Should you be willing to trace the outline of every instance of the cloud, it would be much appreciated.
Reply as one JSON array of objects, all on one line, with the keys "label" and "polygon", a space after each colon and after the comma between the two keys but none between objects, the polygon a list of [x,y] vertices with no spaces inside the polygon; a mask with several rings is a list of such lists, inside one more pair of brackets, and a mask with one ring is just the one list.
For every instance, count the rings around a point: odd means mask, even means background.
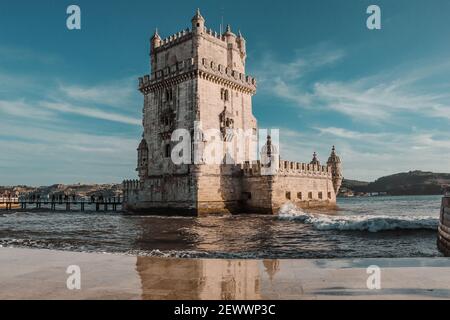
[{"label": "cloud", "polygon": [[135,176],[134,168],[135,164],[137,137],[129,136],[92,134],[82,133],[55,123],[44,128],[36,125],[19,126],[15,124],[6,123],[0,126],[0,168],[1,175],[0,184],[31,184],[35,185],[62,182],[60,183],[81,182],[91,183],[96,182],[120,182],[122,179]]},{"label": "cloud", "polygon": [[[312,110],[331,111],[342,114],[354,120],[377,124],[384,122],[394,122],[396,117],[401,117],[406,114],[412,113],[429,118],[443,118],[450,119],[450,94],[448,90],[443,90],[441,82],[433,85],[432,78],[450,71],[450,61],[440,61],[440,63],[417,61],[399,66],[393,70],[382,70],[376,74],[364,75],[344,80],[327,79],[327,75],[323,73],[323,69],[335,66],[346,58],[351,59],[349,53],[329,46],[321,45],[300,52],[291,61],[281,62],[276,59],[270,54],[263,56],[257,68],[256,74],[261,78],[259,91],[280,98],[303,110]],[[410,64],[420,66],[411,70]]]},{"label": "cloud", "polygon": [[54,64],[62,61],[61,60],[60,57],[54,54],[39,52],[35,50],[30,50],[26,48],[13,46],[0,45],[0,57],[3,61],[7,60],[12,61],[28,62],[44,64],[48,65],[49,64]]},{"label": "cloud", "polygon": [[336,127],[319,127],[314,129],[320,134],[316,135],[315,141],[332,141],[338,139],[337,147],[343,161],[346,177],[367,180],[373,180],[384,175],[418,169],[439,172],[448,172],[450,165],[449,157],[450,151],[450,139],[447,132],[436,130],[419,130],[412,132],[391,132],[387,131],[376,133],[371,133]]},{"label": "cloud", "polygon": [[137,77],[129,77],[113,83],[101,84],[94,86],[85,86],[66,84],[59,84],[59,90],[63,98],[73,99],[75,101],[93,104],[97,104],[125,109],[129,109],[131,107],[136,105],[136,99],[141,97],[137,89],[136,81]]},{"label": "cloud", "polygon": [[390,121],[393,117],[402,113],[416,113],[428,117],[446,117],[450,115],[450,105],[445,105],[446,101],[450,101],[450,95],[433,94],[425,93],[418,93],[413,90],[397,85],[394,80],[383,84],[375,84],[362,86],[358,81],[346,83],[339,82],[315,83],[313,96],[316,103],[327,109],[342,113],[352,118],[359,120],[364,120],[369,122],[380,121]]},{"label": "cloud", "polygon": [[[298,108],[302,126],[301,132],[297,130],[298,125],[291,121],[293,127],[280,131],[281,156],[286,159],[304,162],[310,162],[313,152],[317,151],[322,162],[326,162],[332,145],[335,145],[344,162],[345,177],[366,180],[373,180],[381,176],[402,171],[421,170],[448,172],[450,168],[450,140],[447,129],[450,116],[450,93],[448,83],[441,79],[447,79],[450,68],[450,60],[440,59],[430,59],[419,61],[405,61],[390,69],[380,70],[374,73],[354,69],[351,63],[352,56],[351,47],[344,51],[328,46],[314,47],[284,63],[270,54],[263,55],[256,74],[264,80],[259,82],[259,92],[280,100],[281,105],[285,104],[290,108]],[[351,76],[342,77],[342,71]],[[306,121],[311,116],[311,122]]]},{"label": "cloud", "polygon": [[63,102],[48,102],[44,101],[39,103],[39,105],[45,108],[61,113],[67,113],[76,114],[91,118],[104,120],[139,126],[142,125],[142,121],[140,119],[131,117],[124,115],[115,113],[93,108],[82,107],[73,105],[69,103]]},{"label": "cloud", "polygon": [[313,93],[306,91],[302,85],[300,85],[307,76],[316,71],[333,65],[345,57],[345,50],[337,49],[325,43],[321,43],[305,50],[297,50],[295,58],[287,62],[278,61],[272,54],[266,53],[257,64],[254,73],[256,74],[261,90],[262,94],[271,94],[294,102],[302,106],[308,105],[313,102]]},{"label": "cloud", "polygon": [[41,109],[30,103],[25,102],[25,100],[7,101],[9,100],[0,100],[0,114],[3,114],[3,116],[9,115],[10,117],[17,118],[26,118],[46,120],[51,120],[54,113],[50,111]]},{"label": "cloud", "polygon": [[[56,183],[97,182],[120,182],[123,178],[135,178],[136,147],[138,142],[142,124],[140,118],[141,108],[135,106],[142,103],[139,93],[128,95],[131,91],[120,83],[127,83],[127,78],[113,83],[100,83],[87,91],[85,86],[69,84],[66,91],[61,90],[61,83],[50,75],[38,78],[32,75],[11,74],[3,71],[0,76],[2,98],[0,102],[0,117],[2,121],[0,125],[0,184],[30,184],[35,185]],[[114,107],[107,104],[113,101],[104,99],[108,94],[113,97],[117,94]],[[103,121],[85,121],[86,118],[102,120]],[[126,125],[117,127],[118,123]]]}]

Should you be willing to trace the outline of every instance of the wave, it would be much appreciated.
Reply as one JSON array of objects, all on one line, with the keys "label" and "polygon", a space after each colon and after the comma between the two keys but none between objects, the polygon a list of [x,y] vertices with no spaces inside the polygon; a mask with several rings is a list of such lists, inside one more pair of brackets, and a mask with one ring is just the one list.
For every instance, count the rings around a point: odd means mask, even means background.
[{"label": "wave", "polygon": [[[61,251],[83,253],[91,253],[111,255],[136,256],[141,257],[169,258],[182,259],[190,258],[195,259],[203,258],[208,259],[258,259],[267,258],[267,255],[263,252],[228,252],[214,251],[210,252],[190,250],[161,250],[157,249],[147,250],[108,250],[98,248],[82,246],[75,246],[64,244],[53,244],[53,243],[40,240],[24,239],[0,239],[0,248],[15,248],[38,249],[54,250]],[[290,258],[290,254],[280,255],[285,258]]]},{"label": "wave", "polygon": [[415,230],[420,229],[437,230],[440,218],[431,216],[399,216],[377,215],[360,215],[334,216],[322,214],[314,214],[306,213],[301,210],[292,203],[285,203],[279,211],[279,218],[289,220],[297,220],[307,224],[311,224],[316,230],[330,230],[353,231],[364,231],[375,232],[393,230]]}]

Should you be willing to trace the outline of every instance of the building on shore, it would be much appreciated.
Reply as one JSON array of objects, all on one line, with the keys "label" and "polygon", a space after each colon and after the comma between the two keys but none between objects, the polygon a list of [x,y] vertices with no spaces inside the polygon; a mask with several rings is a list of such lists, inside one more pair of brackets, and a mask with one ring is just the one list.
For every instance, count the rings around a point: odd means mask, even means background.
[{"label": "building on shore", "polygon": [[[131,212],[196,215],[218,213],[261,213],[276,214],[282,205],[289,201],[301,207],[332,207],[336,205],[336,196],[342,182],[341,159],[337,156],[334,146],[326,165],[322,165],[315,153],[310,164],[281,160],[278,141],[268,131],[262,138],[252,111],[252,96],[256,93],[257,85],[256,80],[245,73],[247,56],[246,41],[240,32],[236,36],[229,25],[223,35],[205,27],[205,20],[198,10],[192,19],[192,28],[183,30],[165,39],[156,31],[151,39],[151,73],[139,79],[139,89],[144,96],[143,119],[143,137],[138,148],[138,161],[137,168],[139,179],[123,181],[124,209]],[[178,148],[184,142],[189,148]],[[174,161],[174,155],[183,160]],[[188,136],[179,134],[187,131]]]}]

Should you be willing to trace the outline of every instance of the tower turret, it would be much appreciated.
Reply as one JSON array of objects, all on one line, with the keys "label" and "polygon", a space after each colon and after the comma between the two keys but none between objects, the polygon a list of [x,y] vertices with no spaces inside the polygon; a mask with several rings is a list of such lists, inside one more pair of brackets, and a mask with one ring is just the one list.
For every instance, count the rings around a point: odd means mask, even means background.
[{"label": "tower turret", "polygon": [[246,56],[246,41],[242,35],[240,30],[239,29],[237,40],[236,38],[236,42],[241,53],[241,57],[244,62],[245,62]]},{"label": "tower turret", "polygon": [[315,151],[313,154],[313,158],[311,162],[310,163],[310,164],[315,165],[320,165],[320,162],[317,157],[317,153]]},{"label": "tower turret", "polygon": [[260,157],[262,166],[261,167],[261,173],[264,175],[275,175],[279,168],[279,151],[276,145],[272,144],[272,139],[269,134],[267,137],[266,143],[261,149]]},{"label": "tower turret", "polygon": [[197,34],[199,34],[203,32],[205,28],[205,20],[201,14],[199,9],[197,9],[197,11],[191,21],[192,21],[192,31]]},{"label": "tower turret", "polygon": [[342,183],[343,178],[341,161],[340,157],[336,154],[335,150],[335,146],[333,146],[332,149],[331,154],[327,162],[327,166],[331,167],[333,186],[336,194],[338,194],[340,188]]},{"label": "tower turret", "polygon": [[161,39],[158,33],[158,29],[156,29],[153,36],[152,35],[151,42],[151,49],[153,52],[153,49],[158,48],[161,44]]},{"label": "tower turret", "polygon": [[143,181],[146,177],[147,179],[148,171],[148,146],[146,141],[144,137],[143,137],[141,141],[137,150],[138,152],[138,165],[136,171],[138,171],[138,174],[141,181]]},{"label": "tower turret", "polygon": [[232,45],[234,48],[236,45],[236,36],[231,30],[231,26],[227,24],[226,31],[224,34],[225,39],[227,43]]}]

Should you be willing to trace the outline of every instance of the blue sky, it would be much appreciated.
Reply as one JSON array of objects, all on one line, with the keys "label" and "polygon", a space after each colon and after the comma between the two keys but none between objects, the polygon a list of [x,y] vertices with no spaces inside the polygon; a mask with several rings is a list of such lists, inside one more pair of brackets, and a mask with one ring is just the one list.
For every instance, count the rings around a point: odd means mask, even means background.
[{"label": "blue sky", "polygon": [[[136,149],[141,133],[140,120],[143,98],[136,89],[137,77],[149,73],[149,38],[157,26],[163,38],[188,27],[196,8],[200,8],[208,26],[218,31],[221,17],[236,31],[240,29],[247,41],[247,72],[258,78],[258,92],[253,100],[253,109],[261,127],[281,128],[282,158],[307,162],[315,150],[324,163],[334,143],[344,162],[344,174],[347,178],[369,180],[388,174],[415,169],[450,172],[450,138],[450,2],[445,0],[421,1],[365,1],[359,0],[323,1],[170,1],[170,7],[163,1],[124,1],[1,0],[0,5],[0,185],[29,184],[115,182],[135,177]],[[82,30],[70,32],[66,27],[66,8],[71,4],[80,5],[82,12]],[[382,29],[371,31],[366,28],[366,8],[371,4],[379,4],[382,14]]]}]

